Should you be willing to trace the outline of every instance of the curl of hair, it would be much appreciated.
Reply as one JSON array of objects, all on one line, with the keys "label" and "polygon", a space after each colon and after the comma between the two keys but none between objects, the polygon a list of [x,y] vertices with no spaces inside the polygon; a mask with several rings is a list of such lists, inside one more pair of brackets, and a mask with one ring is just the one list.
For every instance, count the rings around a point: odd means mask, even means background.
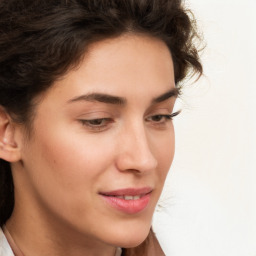
[{"label": "curl of hair", "polygon": [[[53,1],[37,0],[0,0],[0,105],[13,117],[16,122],[27,124],[31,121],[33,114],[33,100],[38,95],[46,90],[58,79],[71,69],[76,67],[84,56],[89,45],[97,41],[113,37],[117,37],[125,33],[138,33],[158,38],[164,41],[170,50],[174,63],[175,81],[177,85],[189,74],[202,73],[202,69],[197,48],[194,40],[198,38],[195,21],[191,12],[186,11],[181,0],[57,0]],[[4,224],[11,214],[14,206],[14,188],[11,171],[10,164],[0,159],[0,225]],[[132,250],[127,250],[124,255],[144,255],[142,254],[132,254]],[[146,247],[146,241],[140,248]]]}]

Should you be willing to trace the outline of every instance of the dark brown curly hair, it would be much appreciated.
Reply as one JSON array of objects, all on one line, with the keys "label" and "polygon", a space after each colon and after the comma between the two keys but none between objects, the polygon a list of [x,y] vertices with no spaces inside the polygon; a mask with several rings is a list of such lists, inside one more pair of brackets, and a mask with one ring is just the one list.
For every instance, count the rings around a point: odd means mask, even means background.
[{"label": "dark brown curly hair", "polygon": [[[193,15],[185,9],[182,0],[56,0],[52,1],[40,0],[0,0],[0,104],[16,121],[27,125],[31,123],[34,106],[33,99],[48,88],[68,71],[79,64],[90,44],[103,39],[117,37],[125,33],[136,33],[143,34],[163,40],[170,50],[173,59],[176,86],[189,74],[202,73],[202,67],[199,60],[198,50],[195,44],[198,38]],[[4,224],[11,214],[14,206],[14,186],[11,171],[10,164],[0,158],[0,227]],[[153,235],[151,231],[149,237],[139,248],[125,250],[122,255],[144,255],[149,240]]]}]

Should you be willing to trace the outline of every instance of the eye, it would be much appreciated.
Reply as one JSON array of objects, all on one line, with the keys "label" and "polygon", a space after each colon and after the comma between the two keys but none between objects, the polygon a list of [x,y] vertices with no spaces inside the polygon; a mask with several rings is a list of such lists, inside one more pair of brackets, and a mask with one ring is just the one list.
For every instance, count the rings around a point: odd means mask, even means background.
[{"label": "eye", "polygon": [[147,117],[145,121],[152,122],[157,125],[165,124],[167,122],[172,120],[173,118],[174,117],[178,115],[181,111],[176,111],[178,112],[175,112],[171,114],[159,114]]},{"label": "eye", "polygon": [[82,124],[84,126],[92,130],[99,131],[106,129],[111,122],[112,124],[113,120],[110,118],[98,118],[94,119],[83,119],[79,120]]},{"label": "eye", "polygon": [[167,121],[172,119],[171,115],[162,115],[158,114],[160,115],[156,115],[148,117],[146,120],[147,121],[159,123]]}]

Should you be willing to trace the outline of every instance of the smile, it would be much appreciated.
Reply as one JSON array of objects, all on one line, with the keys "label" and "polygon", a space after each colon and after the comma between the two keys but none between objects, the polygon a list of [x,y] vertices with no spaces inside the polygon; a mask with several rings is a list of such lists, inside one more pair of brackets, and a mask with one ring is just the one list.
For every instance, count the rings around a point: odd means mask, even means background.
[{"label": "smile", "polygon": [[148,187],[146,188],[135,189],[131,188],[118,190],[108,192],[100,193],[100,194],[105,202],[110,206],[116,210],[120,211],[127,214],[134,214],[138,213],[142,211],[146,208],[150,201],[152,190],[153,189]]},{"label": "smile", "polygon": [[117,196],[115,197],[120,198],[126,200],[136,200],[140,199],[143,195],[132,196],[126,195],[124,196]]}]

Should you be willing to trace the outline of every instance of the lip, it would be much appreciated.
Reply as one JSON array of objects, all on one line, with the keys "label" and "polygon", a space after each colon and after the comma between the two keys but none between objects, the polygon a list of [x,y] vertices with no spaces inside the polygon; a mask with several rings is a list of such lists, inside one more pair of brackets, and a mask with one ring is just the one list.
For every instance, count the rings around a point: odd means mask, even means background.
[{"label": "lip", "polygon": [[[116,209],[124,213],[129,214],[134,214],[138,213],[142,211],[146,208],[149,203],[151,195],[153,189],[149,187],[146,187],[142,188],[129,188],[114,190],[113,191],[101,192],[99,193],[107,204]],[[124,198],[120,198],[117,196],[140,196],[140,198],[139,199],[135,199],[125,200]]]}]

